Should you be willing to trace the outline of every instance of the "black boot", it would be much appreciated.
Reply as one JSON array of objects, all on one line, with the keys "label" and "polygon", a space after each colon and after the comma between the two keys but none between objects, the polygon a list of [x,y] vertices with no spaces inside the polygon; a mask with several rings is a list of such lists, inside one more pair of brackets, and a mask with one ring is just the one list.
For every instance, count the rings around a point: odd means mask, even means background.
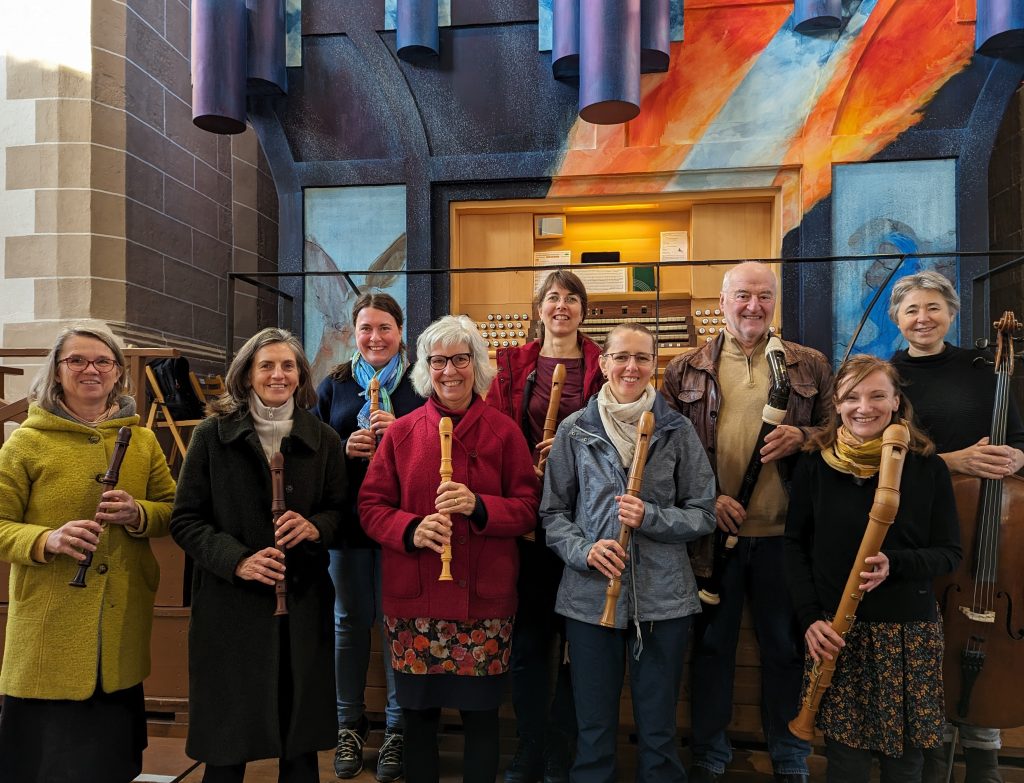
[{"label": "black boot", "polygon": [[543,783],[568,783],[569,777],[570,756],[567,739],[559,733],[553,731],[545,745],[544,754]]},{"label": "black boot", "polygon": [[964,748],[964,753],[966,772],[963,783],[1004,783],[998,767],[998,751],[994,749]]},{"label": "black boot", "polygon": [[544,767],[543,746],[541,741],[531,737],[520,738],[516,752],[504,776],[504,783],[539,783],[543,775]]},{"label": "black boot", "polygon": [[926,748],[922,749],[923,760],[922,783],[948,783],[951,777],[949,773],[949,760],[953,749],[951,743],[948,742],[937,748]]}]

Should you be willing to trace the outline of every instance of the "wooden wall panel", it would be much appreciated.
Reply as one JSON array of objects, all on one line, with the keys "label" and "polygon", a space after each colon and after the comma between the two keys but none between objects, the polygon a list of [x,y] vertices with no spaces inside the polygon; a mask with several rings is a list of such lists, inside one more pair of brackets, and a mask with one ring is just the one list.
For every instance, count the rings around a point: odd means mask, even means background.
[{"label": "wooden wall panel", "polygon": [[188,608],[155,607],[154,612],[151,645],[152,666],[150,675],[144,682],[144,689],[147,700],[175,698],[188,698],[188,631],[190,612]]},{"label": "wooden wall panel", "polygon": [[[770,258],[775,256],[772,244],[772,205],[766,201],[745,203],[721,203],[695,204],[692,208],[692,233],[691,244],[693,260],[740,259]],[[722,277],[730,265],[712,265],[693,268],[693,298],[710,298],[717,299],[721,288]]]},{"label": "wooden wall panel", "polygon": [[[502,214],[472,214],[459,216],[457,251],[453,256],[453,266],[457,268],[500,267],[533,265],[533,219],[529,213],[506,213]],[[486,320],[486,314],[500,307],[507,311],[530,312],[533,290],[533,274],[528,272],[498,272],[482,274],[457,274],[452,276],[451,309],[453,313],[467,313],[476,321]],[[501,292],[496,302],[495,292]]]}]

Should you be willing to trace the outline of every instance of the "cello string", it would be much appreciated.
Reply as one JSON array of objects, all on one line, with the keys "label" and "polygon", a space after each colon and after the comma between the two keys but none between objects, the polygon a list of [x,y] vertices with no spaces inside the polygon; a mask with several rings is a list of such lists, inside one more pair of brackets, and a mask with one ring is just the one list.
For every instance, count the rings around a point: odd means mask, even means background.
[{"label": "cello string", "polygon": [[[998,559],[999,524],[1001,508],[1002,482],[997,479],[982,479],[980,513],[976,524],[975,569],[975,580],[972,598],[972,609],[977,612],[986,612],[994,606],[995,575]],[[993,420],[989,441],[990,445],[1004,445],[1005,439],[1009,375],[1004,366],[996,367],[997,382],[993,410]],[[1000,333],[999,337],[1001,349],[1003,337]]]},{"label": "cello string", "polygon": [[[994,599],[1002,501],[1002,481],[998,479],[985,479],[983,483],[984,498],[982,508],[982,514],[978,521],[978,534],[981,538],[978,549],[978,555],[980,559],[975,589],[981,588],[983,604],[977,608],[983,611],[991,611],[994,606]],[[997,379],[992,429],[989,442],[996,446],[1005,445],[1005,440],[1009,386],[1009,375],[1004,365],[996,368]]]}]

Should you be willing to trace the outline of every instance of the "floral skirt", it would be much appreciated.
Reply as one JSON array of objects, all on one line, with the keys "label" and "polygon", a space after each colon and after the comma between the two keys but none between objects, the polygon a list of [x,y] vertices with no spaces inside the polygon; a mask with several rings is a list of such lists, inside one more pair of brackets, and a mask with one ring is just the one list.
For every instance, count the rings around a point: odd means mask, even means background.
[{"label": "floral skirt", "polygon": [[481,620],[453,621],[424,618],[409,619],[385,616],[393,670],[403,674],[445,674],[475,677],[501,675],[507,673],[510,658],[513,621],[512,617]]},{"label": "floral skirt", "polygon": [[[846,645],[839,657],[831,685],[824,694],[817,717],[817,725],[826,736],[851,747],[878,751],[890,757],[902,757],[905,741],[908,746],[928,748],[941,746],[944,717],[944,696],[942,678],[944,643],[941,625],[938,621],[855,623],[845,639]],[[808,655],[805,668],[804,685],[806,691],[812,661]]]}]

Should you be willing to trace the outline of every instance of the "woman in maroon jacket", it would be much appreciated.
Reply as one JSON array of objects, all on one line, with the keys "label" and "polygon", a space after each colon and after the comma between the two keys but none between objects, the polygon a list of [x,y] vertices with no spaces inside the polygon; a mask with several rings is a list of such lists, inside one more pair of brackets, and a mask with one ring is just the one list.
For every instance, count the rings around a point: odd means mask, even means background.
[{"label": "woman in maroon jacket", "polygon": [[[387,430],[364,479],[359,496],[360,519],[365,531],[383,547],[383,607],[396,678],[396,693],[405,718],[405,772],[408,783],[438,780],[437,732],[441,706],[461,711],[465,735],[463,781],[493,783],[498,767],[498,707],[509,662],[512,625],[517,603],[516,584],[518,569],[517,537],[535,527],[540,491],[525,438],[508,418],[487,406],[479,395],[492,379],[485,344],[468,317],[447,316],[430,325],[419,337],[412,379],[416,391],[429,399],[423,407],[395,421]],[[440,450],[439,423],[442,417],[452,418],[452,480],[439,483]],[[443,545],[450,544],[452,581],[439,581]]]},{"label": "woman in maroon jacket", "polygon": [[[537,524],[535,540],[520,539],[519,550],[523,567],[519,587],[520,609],[517,616],[511,663],[513,700],[520,743],[505,776],[505,783],[533,783],[543,777],[544,783],[563,783],[568,780],[568,749],[576,728],[569,666],[563,663],[564,621],[553,609],[564,564],[545,544],[543,529]],[[540,338],[521,347],[501,349],[497,355],[498,373],[487,395],[487,403],[510,416],[521,429],[537,455],[547,455],[554,438],[543,440],[543,426],[550,398],[553,372],[558,363],[565,365],[566,373],[557,421],[582,408],[605,382],[599,363],[601,348],[578,330],[586,314],[588,298],[583,283],[574,273],[560,269],[546,276],[533,305],[542,325]]]}]

